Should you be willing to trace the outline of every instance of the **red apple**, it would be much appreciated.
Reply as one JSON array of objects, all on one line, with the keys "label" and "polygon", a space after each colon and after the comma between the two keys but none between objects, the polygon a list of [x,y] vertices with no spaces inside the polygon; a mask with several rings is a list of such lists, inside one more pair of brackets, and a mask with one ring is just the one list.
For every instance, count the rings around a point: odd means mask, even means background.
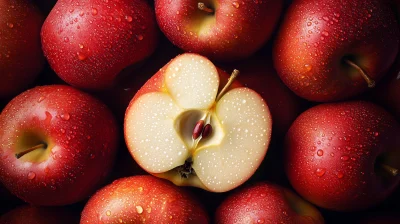
[{"label": "red apple", "polygon": [[194,186],[215,192],[221,192],[228,191],[242,184],[252,176],[264,158],[269,146],[272,125],[271,116],[267,105],[260,95],[248,88],[240,87],[236,84],[232,85],[239,71],[235,70],[227,83],[225,78],[226,74],[218,69],[205,57],[195,54],[186,53],[178,56],[172,60],[151,78],[146,83],[136,94],[129,104],[125,116],[124,127],[125,141],[131,154],[137,163],[146,171],[159,177],[171,180],[175,184],[183,186]]},{"label": "red apple", "polygon": [[296,191],[307,200],[323,208],[341,211],[358,210],[373,206],[388,197],[398,185],[400,180],[398,173],[400,166],[400,127],[394,118],[382,108],[371,103],[362,101],[352,101],[339,103],[321,104],[306,111],[298,117],[289,130],[285,140],[285,169],[290,182]]},{"label": "red apple", "polygon": [[59,207],[37,207],[26,205],[17,208],[5,214],[0,217],[0,223],[5,224],[56,224],[54,223],[61,224],[70,224],[79,222],[79,216],[65,208]]},{"label": "red apple", "polygon": [[126,67],[142,60],[151,55],[157,46],[158,32],[153,11],[145,0],[127,0],[113,1],[81,0],[74,1],[64,0],[59,0],[51,11],[42,27],[42,42],[44,52],[53,70],[66,82],[76,87],[90,89],[103,89],[112,86],[115,79],[119,72]]},{"label": "red apple", "polygon": [[283,3],[283,0],[272,0],[256,1],[250,0],[238,1],[216,0],[199,1],[183,0],[156,0],[155,5],[156,17],[160,28],[170,41],[185,51],[197,53],[213,59],[222,60],[235,60],[245,58],[257,51],[269,38],[280,16]]},{"label": "red apple", "polygon": [[264,182],[260,182],[250,186],[248,186],[234,192],[226,199],[222,203],[218,208],[215,215],[215,223],[219,224],[238,223],[284,223],[313,224],[324,223],[324,220],[319,211],[312,205],[292,192],[292,191],[276,185]]},{"label": "red apple", "polygon": [[21,92],[33,82],[42,69],[45,61],[41,48],[40,39],[40,30],[44,20],[44,17],[31,1],[25,0],[2,0],[0,3],[0,98],[7,98]]},{"label": "red apple", "polygon": [[134,176],[116,180],[111,184],[103,188],[93,195],[86,205],[82,213],[80,224],[89,223],[168,223],[200,223],[198,224],[208,223],[208,215],[196,199],[191,196],[184,188],[180,188],[167,181],[151,176]]},{"label": "red apple", "polygon": [[287,86],[298,95],[309,100],[322,102],[339,100],[351,97],[361,93],[374,86],[384,75],[393,63],[398,52],[399,46],[399,30],[395,15],[386,2],[379,0],[358,0],[350,1],[328,0],[300,0],[294,2],[290,7],[281,26],[274,48],[274,64],[280,77]]},{"label": "red apple", "polygon": [[117,127],[113,116],[103,104],[87,94],[68,86],[58,85],[36,87],[24,92],[13,99],[6,107],[0,115],[0,181],[13,193],[27,202],[37,205],[61,205],[73,203],[83,199],[95,190],[110,170],[115,156],[117,143]]}]

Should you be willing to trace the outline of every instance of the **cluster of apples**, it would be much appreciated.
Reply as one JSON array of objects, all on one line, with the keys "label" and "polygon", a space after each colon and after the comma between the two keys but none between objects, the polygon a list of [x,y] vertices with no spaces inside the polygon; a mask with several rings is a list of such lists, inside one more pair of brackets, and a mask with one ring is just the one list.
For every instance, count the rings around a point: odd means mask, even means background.
[{"label": "cluster of apples", "polygon": [[[396,198],[400,177],[400,55],[400,0],[231,0],[57,0],[0,0],[0,170],[0,223],[306,223],[349,221],[349,213],[358,223],[400,223],[398,214],[385,215],[375,220],[365,217],[367,213],[379,212],[379,206],[392,195]],[[399,209],[399,203],[389,203],[389,208]]]}]

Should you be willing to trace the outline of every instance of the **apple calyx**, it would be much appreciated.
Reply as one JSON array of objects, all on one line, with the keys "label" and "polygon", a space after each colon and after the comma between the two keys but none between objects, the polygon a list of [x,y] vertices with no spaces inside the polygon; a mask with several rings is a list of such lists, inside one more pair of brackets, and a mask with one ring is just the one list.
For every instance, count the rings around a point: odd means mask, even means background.
[{"label": "apple calyx", "polygon": [[47,148],[47,144],[43,143],[42,143],[40,144],[39,144],[30,148],[26,149],[26,150],[15,154],[15,157],[18,159],[27,154],[35,150],[40,149],[45,149]]},{"label": "apple calyx", "polygon": [[367,83],[369,88],[371,88],[375,87],[375,82],[361,67],[352,61],[346,58],[345,57],[344,62],[357,70],[361,75]]},{"label": "apple calyx", "polygon": [[214,14],[214,10],[213,9],[206,6],[205,3],[201,2],[198,2],[198,9],[202,11],[206,12],[210,14]]},{"label": "apple calyx", "polygon": [[[192,152],[196,151],[197,146],[199,142],[203,139],[209,137],[212,131],[211,118],[212,109],[213,111],[216,107],[214,106],[204,115],[205,116],[196,123],[193,129],[192,136]],[[182,178],[187,178],[192,174],[196,174],[192,166],[193,162],[191,157],[189,157],[182,166],[178,167],[178,171]],[[214,105],[221,99],[223,95],[227,92],[229,88],[240,73],[238,69],[234,69],[232,73],[227,82],[223,88],[217,95]]]},{"label": "apple calyx", "polygon": [[395,177],[398,175],[399,171],[399,170],[393,167],[386,164],[381,164],[381,166],[383,169],[384,170],[392,176]]}]

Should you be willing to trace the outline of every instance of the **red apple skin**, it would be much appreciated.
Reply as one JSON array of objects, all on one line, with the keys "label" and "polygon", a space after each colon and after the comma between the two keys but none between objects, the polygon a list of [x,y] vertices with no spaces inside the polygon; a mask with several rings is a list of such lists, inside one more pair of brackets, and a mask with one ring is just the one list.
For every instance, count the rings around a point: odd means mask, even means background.
[{"label": "red apple skin", "polygon": [[[186,51],[200,54],[215,60],[231,61],[245,58],[257,51],[270,37],[277,23],[282,10],[283,0],[273,0],[255,1],[249,0],[239,1],[217,0],[196,1],[182,0],[175,0],[172,5],[170,0],[155,0],[155,9],[157,21],[161,30],[172,43]],[[215,9],[215,15],[210,15],[198,9],[198,2],[202,2]],[[200,23],[211,17],[215,17],[215,22],[210,25],[205,25]]]},{"label": "red apple skin", "polygon": [[399,156],[400,152],[400,129],[398,123],[390,114],[380,107],[372,103],[361,101],[353,101],[339,103],[321,104],[306,111],[299,116],[288,131],[285,141],[285,156],[284,160],[286,173],[291,184],[298,193],[307,200],[321,207],[333,210],[342,211],[361,210],[372,206],[384,200],[396,187],[400,180],[400,176],[391,176],[380,168],[383,163],[399,170],[400,166]]},{"label": "red apple skin", "polygon": [[57,223],[60,224],[64,224],[79,223],[79,216],[70,211],[65,208],[59,207],[37,207],[26,205],[17,208],[5,214],[0,217],[0,223],[5,224],[53,224]]},{"label": "red apple skin", "polygon": [[[112,115],[104,104],[87,94],[68,86],[58,85],[36,87],[24,92],[13,99],[2,112],[0,116],[0,158],[2,158],[0,165],[0,181],[15,195],[27,202],[36,205],[62,205],[74,203],[83,199],[93,193],[111,169],[116,153],[118,137],[116,123]],[[34,160],[29,157],[32,152],[18,159],[14,154],[36,145],[44,141],[48,146],[44,153],[44,160]]]},{"label": "red apple skin", "polygon": [[113,85],[116,77],[121,70],[130,65],[143,60],[153,53],[157,45],[158,37],[158,31],[153,11],[145,0],[125,0],[108,2],[99,0],[77,0],[72,3],[67,0],[59,0],[51,11],[43,25],[41,34],[44,53],[54,71],[67,83],[80,88],[89,89],[105,89]]},{"label": "red apple skin", "polygon": [[273,123],[273,136],[284,136],[292,123],[303,110],[305,104],[304,100],[296,95],[282,83],[273,66],[272,58],[268,56],[254,56],[243,61],[222,65],[221,66],[228,73],[234,69],[237,69],[241,72],[237,79],[244,86],[254,90],[266,101],[271,112]]},{"label": "red apple skin", "polygon": [[208,215],[199,203],[183,188],[178,187],[167,181],[148,175],[134,176],[116,180],[111,184],[101,189],[94,195],[90,199],[83,210],[80,223],[118,223],[122,222],[137,223],[193,223],[197,223],[201,224],[209,222]]},{"label": "red apple skin", "polygon": [[41,47],[40,38],[40,30],[44,20],[44,17],[31,1],[25,0],[2,0],[0,3],[0,86],[0,98],[8,98],[20,93],[34,81],[44,66],[45,60]]},{"label": "red apple skin", "polygon": [[399,28],[394,13],[385,2],[378,0],[337,1],[333,0],[300,0],[294,2],[289,8],[281,27],[274,46],[274,65],[280,77],[287,86],[298,95],[311,101],[327,102],[345,99],[361,93],[368,89],[368,85],[357,70],[344,62],[344,58],[350,59],[365,71],[371,78],[377,82],[383,77],[393,63],[398,52],[399,46]]},{"label": "red apple skin", "polygon": [[216,211],[215,219],[215,223],[220,224],[237,223],[286,223],[311,224],[324,223],[324,219],[316,208],[293,193],[289,190],[274,184],[264,182],[260,182],[236,191],[223,201]]}]

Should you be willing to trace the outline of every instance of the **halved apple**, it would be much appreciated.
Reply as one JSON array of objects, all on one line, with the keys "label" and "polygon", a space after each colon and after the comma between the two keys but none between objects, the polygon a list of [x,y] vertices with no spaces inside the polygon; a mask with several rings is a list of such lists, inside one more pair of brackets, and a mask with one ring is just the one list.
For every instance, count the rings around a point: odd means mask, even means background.
[{"label": "halved apple", "polygon": [[137,93],[131,101],[126,111],[124,124],[125,140],[131,154],[138,164],[149,173],[162,178],[167,179],[180,186],[193,186],[202,188],[209,191],[218,192],[228,191],[240,185],[252,176],[266,155],[271,136],[272,122],[269,108],[261,96],[251,89],[243,87],[238,83],[234,81],[239,71],[234,71],[228,81],[226,73],[219,71],[208,58],[195,54],[187,53],[178,56],[157,72]]}]

